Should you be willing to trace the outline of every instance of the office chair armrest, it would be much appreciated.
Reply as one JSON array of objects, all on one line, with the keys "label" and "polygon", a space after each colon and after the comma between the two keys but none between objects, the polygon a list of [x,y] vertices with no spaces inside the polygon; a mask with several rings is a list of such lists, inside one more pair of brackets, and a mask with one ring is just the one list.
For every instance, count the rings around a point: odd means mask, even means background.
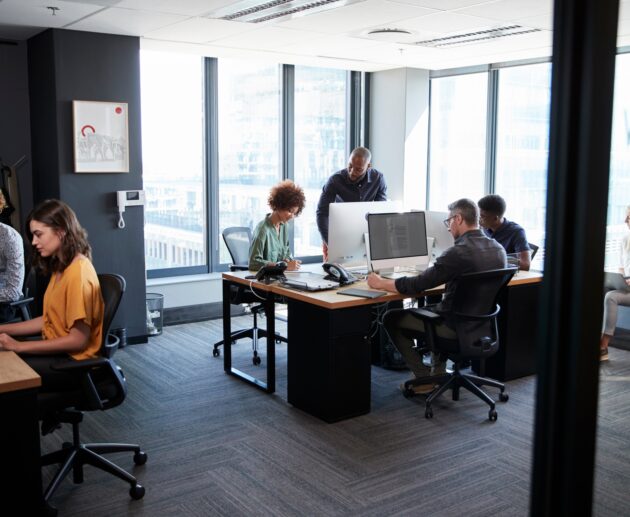
[{"label": "office chair armrest", "polygon": [[108,333],[107,337],[102,347],[101,355],[106,358],[111,358],[119,347],[120,338],[114,334]]},{"label": "office chair armrest", "polygon": [[232,271],[248,271],[249,269],[250,268],[246,265],[238,265],[232,264],[230,265],[229,266],[229,270]]},{"label": "office chair armrest", "polygon": [[27,298],[21,298],[15,301],[11,302],[8,303],[9,306],[14,307],[19,307],[30,303],[34,301],[34,297],[29,297]]},{"label": "office chair armrest", "polygon": [[91,359],[79,360],[79,361],[70,359],[66,361],[60,361],[51,365],[51,369],[55,371],[65,372],[84,371],[86,372],[95,367],[102,366],[109,362],[107,358],[103,357],[98,357]]},{"label": "office chair armrest", "polygon": [[499,314],[500,310],[500,306],[497,304],[494,312],[489,314],[481,315],[475,314],[477,315],[456,312],[454,314],[457,318],[471,320],[487,320],[495,317]]}]

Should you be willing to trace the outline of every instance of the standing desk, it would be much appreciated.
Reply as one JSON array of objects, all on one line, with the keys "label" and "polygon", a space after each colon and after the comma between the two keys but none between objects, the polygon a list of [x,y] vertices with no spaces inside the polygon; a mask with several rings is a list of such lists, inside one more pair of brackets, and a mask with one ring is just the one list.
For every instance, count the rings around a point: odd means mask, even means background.
[{"label": "standing desk", "polygon": [[0,413],[1,417],[0,434],[0,463],[1,461],[0,491],[3,495],[2,502],[3,507],[19,509],[19,513],[40,515],[49,513],[50,509],[43,500],[40,460],[40,448],[37,405],[37,392],[41,382],[40,376],[34,371],[14,352],[0,350]]},{"label": "standing desk", "polygon": [[[288,381],[287,396],[290,404],[328,422],[333,422],[368,413],[370,409],[371,391],[371,352],[367,337],[371,322],[370,305],[403,299],[409,296],[391,293],[373,300],[336,294],[343,289],[310,293],[285,288],[277,284],[266,284],[244,279],[252,272],[231,272],[223,274],[223,291],[224,371],[269,393],[275,392],[275,342],[274,301],[276,296],[284,297],[288,306]],[[267,383],[234,369],[231,364],[231,332],[229,294],[230,285],[251,285],[263,298],[268,327],[267,346]],[[531,321],[532,314],[519,314],[518,297],[507,297],[500,314],[504,322],[509,322],[511,316],[520,321]],[[541,273],[521,271],[510,282],[508,292],[517,287],[533,286],[538,288],[543,277]],[[535,339],[536,325],[528,325],[530,335],[521,335],[519,339],[513,338],[514,343],[525,344],[525,355],[529,355],[535,371]],[[513,357],[518,358],[519,354],[508,354],[500,358],[498,366],[494,367],[490,364],[491,358],[486,361],[486,372],[501,373]],[[421,294],[431,295],[443,292],[443,285]],[[502,338],[501,347],[509,349],[509,332],[506,339]],[[367,288],[366,282],[358,282],[349,287]]]}]

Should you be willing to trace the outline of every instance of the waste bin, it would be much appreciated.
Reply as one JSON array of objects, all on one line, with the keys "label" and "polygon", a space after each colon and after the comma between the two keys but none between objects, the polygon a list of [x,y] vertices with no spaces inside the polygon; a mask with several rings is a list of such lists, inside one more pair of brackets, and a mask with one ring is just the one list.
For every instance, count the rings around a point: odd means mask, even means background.
[{"label": "waste bin", "polygon": [[146,298],[146,304],[147,312],[146,319],[147,333],[150,337],[162,334],[163,323],[164,295],[159,293],[147,293]]}]

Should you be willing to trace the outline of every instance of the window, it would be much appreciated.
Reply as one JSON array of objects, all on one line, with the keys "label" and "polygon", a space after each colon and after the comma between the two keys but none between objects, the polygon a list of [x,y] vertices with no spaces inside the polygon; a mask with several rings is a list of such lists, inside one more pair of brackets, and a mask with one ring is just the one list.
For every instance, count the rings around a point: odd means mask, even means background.
[{"label": "window", "polygon": [[304,189],[306,197],[306,206],[300,217],[294,220],[294,256],[306,256],[321,255],[322,251],[321,237],[317,228],[315,214],[318,201],[324,184],[332,173],[346,166],[348,145],[347,138],[346,96],[347,92],[347,71],[326,69],[295,66],[295,97],[294,178],[296,183]]},{"label": "window", "polygon": [[[218,64],[218,175],[219,233],[226,227],[242,226],[254,228],[270,210],[267,203],[270,188],[282,178],[281,145],[282,98],[281,91],[281,66],[237,60],[219,59]],[[229,254],[221,238],[219,262],[223,264],[230,262]]]},{"label": "window", "polygon": [[449,203],[459,198],[466,197],[476,200],[483,196],[485,180],[487,96],[488,73],[478,73],[431,80],[429,172],[429,210],[445,210]]},{"label": "window", "polygon": [[628,234],[628,228],[624,222],[626,215],[626,209],[630,204],[630,99],[627,93],[630,89],[630,54],[617,55],[615,79],[615,91],[613,109],[613,121],[611,147],[611,155],[609,189],[608,216],[605,265],[607,269],[617,271],[620,266],[619,262],[620,244],[623,237]]},{"label": "window", "polygon": [[163,276],[167,274],[180,274],[184,267],[191,272],[201,272],[207,270],[207,252],[205,222],[206,218],[204,139],[204,125],[202,57],[149,51],[141,51],[142,142],[143,178],[146,195],[145,218],[145,250],[146,266],[152,276]]},{"label": "window", "polygon": [[506,200],[507,208],[506,217],[524,227],[528,240],[541,248],[535,259],[535,268],[541,269],[544,245],[546,192],[548,159],[551,63],[543,63],[534,65],[509,68],[499,70],[496,146],[496,177],[494,191]]}]

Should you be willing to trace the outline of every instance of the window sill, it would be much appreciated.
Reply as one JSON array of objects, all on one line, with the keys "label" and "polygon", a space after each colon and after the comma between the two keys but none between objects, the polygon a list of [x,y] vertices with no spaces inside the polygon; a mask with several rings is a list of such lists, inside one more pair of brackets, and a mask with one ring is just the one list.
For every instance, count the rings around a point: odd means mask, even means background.
[{"label": "window sill", "polygon": [[187,275],[157,278],[147,279],[146,284],[147,287],[151,287],[167,285],[174,285],[207,281],[220,280],[223,273],[219,272],[193,275]]}]

